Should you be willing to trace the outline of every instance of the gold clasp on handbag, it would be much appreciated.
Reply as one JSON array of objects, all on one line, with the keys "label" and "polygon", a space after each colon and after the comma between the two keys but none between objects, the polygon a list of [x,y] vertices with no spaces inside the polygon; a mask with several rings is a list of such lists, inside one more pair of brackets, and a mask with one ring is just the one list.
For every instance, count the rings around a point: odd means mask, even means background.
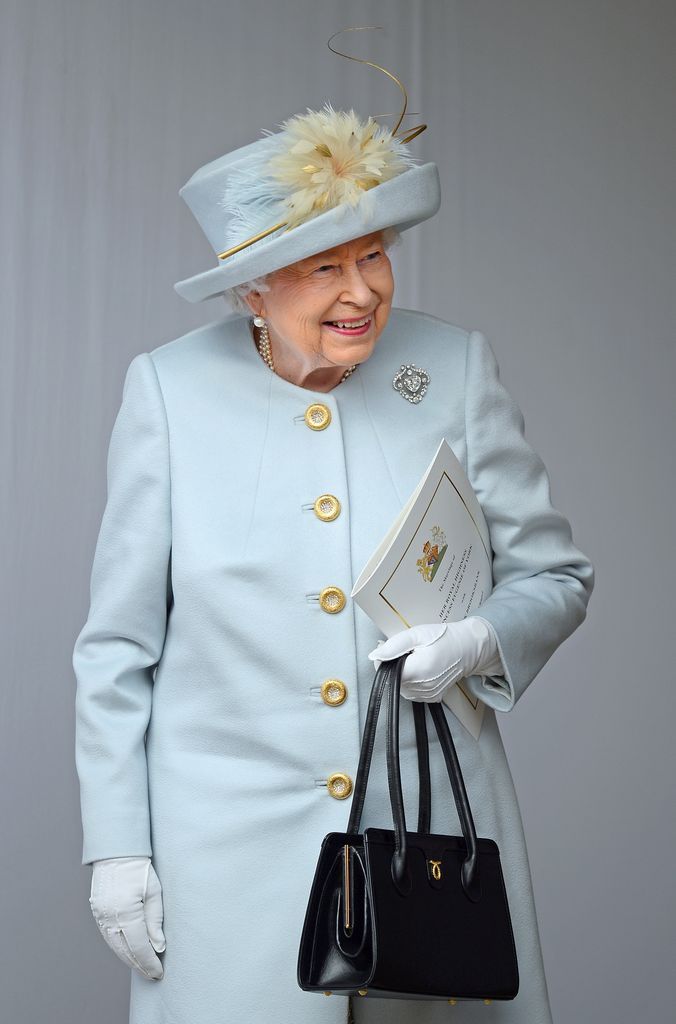
[{"label": "gold clasp on handbag", "polygon": [[343,867],[343,896],[344,918],[344,929],[348,936],[352,926],[350,914],[351,898],[351,894],[350,889],[351,885],[349,844],[344,844]]},{"label": "gold clasp on handbag", "polygon": [[435,880],[441,880],[441,860],[429,860],[429,863],[432,867],[432,875]]}]

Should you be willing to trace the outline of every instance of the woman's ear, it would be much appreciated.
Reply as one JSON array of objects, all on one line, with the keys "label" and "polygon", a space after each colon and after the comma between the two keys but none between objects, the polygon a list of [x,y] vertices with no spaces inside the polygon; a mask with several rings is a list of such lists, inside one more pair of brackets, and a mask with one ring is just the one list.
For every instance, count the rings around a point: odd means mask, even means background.
[{"label": "woman's ear", "polygon": [[244,299],[254,315],[263,316],[263,303],[261,293],[255,290],[252,290],[245,295]]}]

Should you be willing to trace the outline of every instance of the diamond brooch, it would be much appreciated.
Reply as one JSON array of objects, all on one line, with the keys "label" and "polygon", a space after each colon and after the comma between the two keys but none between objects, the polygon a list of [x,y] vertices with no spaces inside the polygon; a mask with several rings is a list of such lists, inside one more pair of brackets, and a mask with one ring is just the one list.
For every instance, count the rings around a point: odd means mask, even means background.
[{"label": "diamond brooch", "polygon": [[395,375],[392,382],[394,387],[408,402],[418,403],[426,393],[430,378],[425,370],[412,364],[401,364],[400,370]]}]

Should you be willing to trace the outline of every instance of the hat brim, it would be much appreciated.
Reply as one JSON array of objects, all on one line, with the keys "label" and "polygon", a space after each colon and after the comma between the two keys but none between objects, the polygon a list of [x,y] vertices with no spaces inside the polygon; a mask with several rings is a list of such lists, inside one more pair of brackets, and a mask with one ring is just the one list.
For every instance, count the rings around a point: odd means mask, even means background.
[{"label": "hat brim", "polygon": [[368,192],[367,216],[363,209],[343,206],[332,209],[292,229],[262,240],[228,258],[219,266],[175,283],[174,290],[189,302],[197,302],[213,297],[234,286],[264,275],[351,240],[388,227],[403,231],[433,216],[440,207],[440,184],[437,165],[430,162],[410,168],[388,181],[376,186]]}]

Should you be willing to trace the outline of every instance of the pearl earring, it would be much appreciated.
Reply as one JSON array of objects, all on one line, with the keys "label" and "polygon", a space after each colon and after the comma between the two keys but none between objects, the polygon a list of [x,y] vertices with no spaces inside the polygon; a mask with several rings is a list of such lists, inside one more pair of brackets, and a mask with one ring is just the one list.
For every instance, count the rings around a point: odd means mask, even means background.
[{"label": "pearl earring", "polygon": [[257,314],[253,319],[254,325],[260,328],[265,325],[265,319]]}]

